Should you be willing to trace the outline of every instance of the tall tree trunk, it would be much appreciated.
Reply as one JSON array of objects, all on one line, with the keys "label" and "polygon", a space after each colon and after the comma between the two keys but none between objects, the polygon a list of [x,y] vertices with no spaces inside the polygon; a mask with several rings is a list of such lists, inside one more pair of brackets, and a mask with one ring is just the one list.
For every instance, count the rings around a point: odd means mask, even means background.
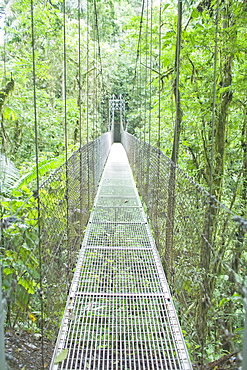
[{"label": "tall tree trunk", "polygon": [[[229,28],[234,25],[232,20],[233,18],[229,5],[225,4],[225,9],[222,15],[222,24],[221,31],[222,37],[220,59],[222,62],[221,79],[219,89],[222,89],[220,96],[218,107],[216,110],[215,123],[215,137],[211,137],[213,148],[213,154],[212,159],[213,163],[209,163],[212,167],[211,188],[211,195],[220,201],[222,193],[222,188],[224,176],[224,165],[226,145],[226,132],[228,116],[228,112],[232,99],[231,82],[232,84],[232,66],[234,55],[231,51],[230,45],[234,42],[236,35],[235,30],[231,31],[235,37],[229,40]],[[202,286],[198,301],[197,322],[196,322],[199,341],[202,351],[202,361],[203,359],[203,350],[205,338],[207,337],[208,331],[207,329],[208,311],[210,307],[215,285],[215,276],[219,266],[212,266],[211,260],[212,256],[211,248],[217,248],[214,244],[215,236],[217,232],[217,207],[213,197],[207,207],[205,214],[205,221],[201,249],[201,270],[203,275]]]},{"label": "tall tree trunk", "polygon": [[[174,134],[172,154],[172,160],[176,165],[178,158],[180,135],[182,119],[182,113],[180,95],[179,85],[180,67],[180,53],[181,45],[182,23],[182,1],[178,0],[178,10],[177,33],[176,49],[175,60],[175,71],[176,75],[174,85],[174,93],[176,104],[176,117],[174,130]],[[170,167],[169,184],[168,194],[167,209],[166,234],[165,257],[165,268],[167,276],[168,281],[172,284],[173,268],[173,236],[174,232],[175,200],[175,191],[176,169],[173,162]]]},{"label": "tall tree trunk", "polygon": [[218,116],[216,128],[215,145],[215,161],[213,181],[213,193],[219,201],[221,199],[224,170],[225,149],[226,137],[226,131],[228,115],[228,110],[232,100],[232,92],[230,88],[232,81],[232,70],[233,54],[229,53],[221,57],[225,60],[224,61],[222,73],[222,79],[221,84],[223,88],[228,88],[221,94],[220,105],[218,112]]}]

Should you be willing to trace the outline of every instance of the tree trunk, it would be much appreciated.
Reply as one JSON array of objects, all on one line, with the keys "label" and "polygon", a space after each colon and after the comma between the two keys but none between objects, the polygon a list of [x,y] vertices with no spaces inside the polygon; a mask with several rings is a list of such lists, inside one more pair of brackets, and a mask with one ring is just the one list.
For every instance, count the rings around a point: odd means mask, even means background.
[{"label": "tree trunk", "polygon": [[[177,33],[176,49],[175,60],[175,71],[176,75],[174,85],[174,93],[176,104],[176,118],[174,130],[174,134],[172,154],[172,160],[176,165],[178,158],[180,135],[182,119],[182,111],[181,106],[179,85],[180,67],[180,54],[181,44],[182,22],[182,1],[178,0],[178,10]],[[173,259],[173,236],[174,232],[175,200],[175,191],[176,169],[173,162],[170,167],[169,184],[168,194],[167,209],[166,234],[165,257],[165,265],[168,282],[172,283]]]},{"label": "tree trunk", "polygon": [[[233,14],[229,11],[230,7],[226,5],[225,9],[222,16],[222,25],[221,29],[222,37],[221,52],[220,59],[222,62],[221,79],[219,89],[223,89],[220,95],[220,101],[216,110],[215,123],[215,137],[211,137],[213,149],[212,162],[208,165],[212,166],[212,175],[210,187],[212,196],[219,200],[221,199],[224,174],[224,164],[226,145],[226,131],[228,116],[228,112],[232,99],[232,92],[230,87],[232,82],[232,66],[234,55],[229,44],[234,42],[234,37],[229,41],[228,31],[230,26],[234,26],[233,21]],[[207,207],[205,214],[205,221],[201,249],[201,256],[202,286],[198,299],[197,314],[197,328],[199,343],[202,349],[201,360],[203,360],[203,353],[204,341],[208,334],[207,323],[208,317],[208,311],[211,306],[211,302],[214,290],[215,282],[215,277],[220,267],[212,265],[211,261],[212,255],[212,248],[217,248],[214,244],[215,237],[217,233],[217,207],[213,197]],[[237,35],[233,29],[233,35]],[[225,247],[220,244],[220,248]]]}]

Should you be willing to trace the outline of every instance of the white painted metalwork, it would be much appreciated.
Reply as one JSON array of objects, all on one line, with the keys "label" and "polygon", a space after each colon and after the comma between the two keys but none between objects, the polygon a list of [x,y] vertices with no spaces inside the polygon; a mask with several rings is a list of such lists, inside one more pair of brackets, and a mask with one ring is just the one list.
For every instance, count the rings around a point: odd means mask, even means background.
[{"label": "white painted metalwork", "polygon": [[[81,369],[116,370],[180,369],[191,370],[191,365],[162,265],[135,186],[126,154],[121,144],[113,144],[100,184],[81,249],[56,346],[50,370],[77,370]],[[56,364],[55,359],[64,350],[69,350],[65,360]]]}]

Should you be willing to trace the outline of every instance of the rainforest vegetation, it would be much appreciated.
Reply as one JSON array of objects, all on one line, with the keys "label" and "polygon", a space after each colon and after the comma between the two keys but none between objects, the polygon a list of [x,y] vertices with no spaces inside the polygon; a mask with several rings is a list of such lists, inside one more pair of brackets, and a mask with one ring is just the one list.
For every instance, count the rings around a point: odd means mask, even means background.
[{"label": "rainforest vegetation", "polygon": [[[7,325],[11,327],[19,326],[36,331],[40,330],[37,319],[41,311],[40,303],[33,309],[30,296],[41,293],[37,281],[39,262],[38,257],[30,256],[29,251],[38,246],[37,228],[36,183],[37,172],[41,183],[75,151],[107,131],[109,122],[108,103],[112,95],[122,95],[126,102],[126,119],[128,132],[162,150],[169,159],[173,154],[174,138],[177,134],[177,161],[179,166],[218,201],[222,202],[240,217],[246,217],[247,207],[247,56],[246,35],[247,17],[247,1],[229,0],[204,0],[200,2],[184,1],[181,9],[181,39],[178,43],[178,8],[174,1],[150,1],[148,7],[143,7],[142,0],[81,0],[78,12],[78,1],[70,0],[63,2],[59,0],[34,1],[33,20],[29,0],[1,0],[0,73],[1,82],[0,99],[0,139],[1,249],[14,244],[4,256],[3,273],[4,290],[11,290],[13,283],[17,285],[14,302],[8,298]],[[214,352],[215,342],[207,351],[207,361],[213,360],[221,355]],[[218,310],[222,314],[232,298],[219,303]],[[49,213],[52,202],[50,197],[46,202],[46,216],[51,222]],[[229,291],[229,297],[233,296],[236,302],[239,298],[239,292]],[[246,258],[245,251],[236,254],[237,258]],[[240,342],[240,335],[235,333],[232,341]],[[25,322],[23,311],[28,314],[29,324]],[[177,119],[180,126],[175,133]],[[192,344],[192,355],[197,345]],[[177,59],[178,47],[181,55]],[[19,227],[8,227],[16,223]],[[26,206],[26,199],[31,199]],[[38,126],[35,133],[35,122]]]}]

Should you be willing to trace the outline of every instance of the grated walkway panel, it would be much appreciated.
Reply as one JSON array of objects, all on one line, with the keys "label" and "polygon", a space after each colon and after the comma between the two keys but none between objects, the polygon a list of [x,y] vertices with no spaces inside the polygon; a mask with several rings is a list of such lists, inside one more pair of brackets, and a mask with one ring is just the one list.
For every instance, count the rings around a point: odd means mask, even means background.
[{"label": "grated walkway panel", "polygon": [[[163,270],[133,179],[125,152],[121,144],[113,144],[100,184],[83,242],[67,303],[50,370],[155,370],[162,369],[191,370],[191,365]],[[55,364],[54,359],[63,349],[68,349],[68,355],[63,361]]]}]

